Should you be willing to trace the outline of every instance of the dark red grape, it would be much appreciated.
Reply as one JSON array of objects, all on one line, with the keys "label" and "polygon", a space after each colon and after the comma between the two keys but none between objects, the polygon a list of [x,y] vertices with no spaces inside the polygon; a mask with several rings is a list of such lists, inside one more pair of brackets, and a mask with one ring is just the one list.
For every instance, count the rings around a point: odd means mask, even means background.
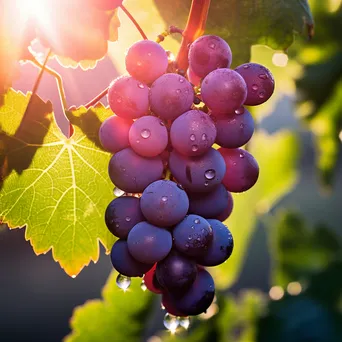
[{"label": "dark red grape", "polygon": [[164,292],[162,296],[162,304],[165,308],[166,311],[173,316],[184,317],[188,316],[188,315],[183,313],[178,309],[175,307],[173,298],[168,292]]},{"label": "dark red grape", "polygon": [[242,149],[231,149],[221,148],[218,150],[224,158],[226,164],[227,170],[222,182],[228,191],[233,192],[242,192],[246,191],[252,187],[256,182],[258,178],[259,174],[259,167],[256,161],[252,155],[246,151]]},{"label": "dark red grape", "polygon": [[117,240],[112,247],[110,256],[113,267],[121,274],[128,277],[141,277],[152,268],[153,264],[148,264],[139,262],[135,259],[132,256],[129,252],[126,240]]},{"label": "dark red grape", "polygon": [[247,63],[237,67],[235,70],[237,72],[243,77],[247,85],[248,92],[247,97],[244,104],[252,106],[259,105],[267,101],[272,95],[274,91],[275,84],[273,76],[269,69],[259,64],[255,63]]},{"label": "dark red grape", "polygon": [[218,215],[215,217],[213,218],[223,222],[230,216],[233,210],[233,204],[234,206],[233,198],[230,192],[228,191],[227,190],[228,197],[228,201],[227,205],[223,211]]},{"label": "dark red grape", "polygon": [[155,263],[161,260],[167,256],[171,250],[172,244],[172,237],[170,232],[165,229],[152,225],[145,221],[139,223],[133,227],[131,231],[129,232],[127,240],[129,251],[134,258],[139,261],[145,263]]},{"label": "dark red grape", "polygon": [[156,270],[157,264],[153,264],[155,265],[144,275],[144,282],[148,290],[154,293],[159,294],[163,293],[163,290],[156,277]]}]

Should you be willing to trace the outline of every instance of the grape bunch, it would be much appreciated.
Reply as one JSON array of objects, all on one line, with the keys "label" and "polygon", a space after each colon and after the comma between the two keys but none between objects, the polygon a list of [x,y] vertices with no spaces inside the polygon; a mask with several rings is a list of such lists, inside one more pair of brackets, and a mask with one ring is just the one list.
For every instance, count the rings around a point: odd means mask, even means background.
[{"label": "grape bunch", "polygon": [[187,73],[183,71],[171,72],[170,63],[167,52],[157,43],[147,40],[136,42],[128,51],[126,57],[127,74],[116,79],[109,85],[108,100],[110,107],[115,114],[104,121],[100,128],[99,137],[104,148],[113,153],[108,169],[110,178],[116,187],[114,192],[117,196],[108,206],[105,213],[105,221],[108,228],[118,239],[111,249],[111,260],[114,267],[119,273],[117,285],[126,289],[130,283],[130,277],[143,277],[142,287],[162,296],[162,304],[170,315],[185,317],[204,313],[214,300],[215,292],[214,280],[206,268],[223,264],[232,254],[234,243],[232,234],[222,222],[228,218],[233,208],[232,193],[244,192],[252,187],[258,179],[259,167],[252,155],[242,148],[251,138],[254,131],[254,122],[250,113],[244,106],[258,105],[270,98],[274,89],[274,80],[269,70],[259,64],[251,63],[243,64],[234,70],[230,69],[232,55],[229,45],[219,37],[211,35],[199,37],[189,48],[189,69]]}]

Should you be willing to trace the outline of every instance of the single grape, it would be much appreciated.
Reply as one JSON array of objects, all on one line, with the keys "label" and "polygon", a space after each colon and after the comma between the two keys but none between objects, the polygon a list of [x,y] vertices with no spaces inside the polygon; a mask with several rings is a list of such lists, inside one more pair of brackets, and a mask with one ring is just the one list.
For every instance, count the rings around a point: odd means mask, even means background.
[{"label": "single grape", "polygon": [[228,201],[227,205],[223,211],[220,214],[213,218],[223,222],[230,216],[233,210],[234,202],[233,203],[233,198],[230,192],[228,191],[227,190],[228,197]]},{"label": "single grape", "polygon": [[110,255],[112,264],[115,269],[121,274],[128,277],[141,277],[152,268],[153,264],[149,264],[138,262],[140,261],[135,260],[129,252],[127,244],[125,240],[120,239],[115,242],[111,250],[111,254]]},{"label": "single grape", "polygon": [[214,281],[209,272],[204,269],[198,269],[198,273],[195,281],[189,290],[180,298],[173,298],[173,304],[176,309],[184,315],[198,315],[206,311],[212,303],[215,295],[215,286]]},{"label": "single grape", "polygon": [[201,77],[200,77],[197,75],[195,73],[191,68],[190,66],[187,71],[187,76],[189,81],[193,86],[198,87],[201,85]]},{"label": "single grape", "polygon": [[231,64],[232,60],[232,53],[230,48],[228,44],[221,38],[217,36],[213,35],[205,35],[198,38],[191,44],[189,52],[189,65],[196,75],[203,78],[211,72],[216,69],[221,68],[229,68]]},{"label": "single grape", "polygon": [[189,315],[182,313],[179,309],[175,307],[174,303],[174,299],[169,292],[164,292],[162,295],[162,304],[165,308],[166,311],[170,314],[174,316],[181,317],[185,317]]},{"label": "single grape", "polygon": [[131,148],[127,148],[118,152],[111,158],[108,171],[110,178],[115,185],[122,190],[129,193],[141,193],[151,183],[162,178],[163,170],[163,162],[159,156],[151,158],[145,158],[138,155]]},{"label": "single grape", "polygon": [[180,296],[189,289],[195,280],[197,275],[197,266],[195,261],[184,256],[178,252],[173,250],[166,258],[157,263],[156,274],[157,279],[159,284],[165,289],[170,292],[174,296]]},{"label": "single grape", "polygon": [[138,223],[145,220],[140,208],[140,199],[135,197],[127,196],[119,197],[111,201],[106,210],[105,215],[105,221],[108,228],[112,234],[119,238],[126,239],[130,230]]},{"label": "single grape", "polygon": [[231,149],[221,148],[218,150],[224,158],[226,164],[227,170],[222,182],[228,191],[233,192],[242,192],[246,191],[252,187],[256,182],[258,178],[259,174],[259,167],[256,161],[252,155],[248,152],[242,149]]},{"label": "single grape", "polygon": [[154,157],[160,154],[164,151],[167,146],[168,142],[168,132],[163,121],[156,117],[152,116],[145,116],[136,120],[131,127],[129,133],[129,141],[132,148],[136,153],[142,156],[147,157]]},{"label": "single grape", "polygon": [[115,79],[110,85],[108,91],[108,102],[110,107],[115,114],[123,118],[130,119],[135,119],[143,116],[147,114],[149,110],[149,101],[148,96],[149,92],[149,88],[144,84],[130,76],[122,76]]},{"label": "single grape", "polygon": [[150,184],[143,192],[140,203],[141,209],[148,222],[161,227],[170,227],[180,222],[187,214],[189,206],[189,200],[186,192],[175,183],[169,180],[159,180]]},{"label": "single grape", "polygon": [[149,99],[152,112],[158,116],[165,120],[173,120],[191,108],[194,100],[194,91],[191,85],[183,76],[172,73],[168,73],[160,77],[152,84],[149,95]]},{"label": "single grape", "polygon": [[112,153],[115,153],[129,146],[129,141],[128,137],[129,131],[133,122],[132,120],[124,119],[114,115],[105,120],[101,125],[99,131],[99,138],[102,145],[104,149]]},{"label": "single grape", "polygon": [[223,69],[218,69],[213,71],[206,76],[202,82],[201,95],[204,102],[213,112],[220,114],[227,114],[232,113],[239,108],[240,108],[245,101],[247,96],[247,87],[245,82],[241,75],[230,69],[225,68]]},{"label": "single grape", "polygon": [[211,147],[215,141],[216,135],[216,128],[214,122],[207,114],[200,110],[190,110],[177,118],[172,124],[170,131],[170,136],[172,145],[176,151],[186,156],[200,156],[207,152]]},{"label": "single grape", "polygon": [[123,0],[86,0],[86,2],[87,2],[96,8],[102,10],[106,11],[113,10],[117,8],[122,5]]},{"label": "single grape", "polygon": [[253,118],[248,110],[242,107],[241,107],[233,114],[223,118],[221,117],[216,120],[214,120],[216,125],[217,133],[216,139],[216,143],[222,147],[231,148],[237,148],[242,146],[246,144],[251,138],[254,132],[254,122]]},{"label": "single grape", "polygon": [[214,218],[223,212],[228,205],[228,193],[223,184],[219,184],[216,188],[209,192],[205,193],[188,193],[189,199],[189,213],[196,214],[201,216],[205,218]]},{"label": "single grape", "polygon": [[158,43],[148,40],[143,40],[137,42],[130,47],[127,53],[125,61],[126,63],[126,68],[129,74],[141,82],[148,84],[152,83],[166,72],[168,65],[168,57],[166,52]]},{"label": "single grape", "polygon": [[156,270],[157,264],[153,264],[155,265],[144,275],[144,282],[148,290],[154,293],[159,294],[163,293],[163,290],[156,277]]},{"label": "single grape", "polygon": [[207,220],[200,216],[196,215],[190,214],[174,228],[173,233],[173,238],[176,249],[181,252],[188,256],[198,256],[206,251],[212,239],[212,230]]},{"label": "single grape", "polygon": [[147,264],[151,263],[155,263],[161,260],[166,257],[169,253],[171,249],[172,245],[172,237],[170,232],[165,229],[152,225],[145,221],[143,221],[134,226],[133,229],[129,232],[127,240],[129,251],[134,258],[139,261]]},{"label": "single grape", "polygon": [[269,69],[259,64],[255,63],[247,63],[237,67],[235,70],[237,72],[243,77],[247,85],[248,92],[247,97],[244,104],[252,106],[259,105],[267,101],[272,95],[274,91],[275,84],[273,76]]},{"label": "single grape", "polygon": [[177,180],[187,191],[194,192],[210,192],[219,184],[220,184],[226,172],[226,167],[224,160],[219,152],[213,148],[210,148],[204,155],[196,157],[187,157],[182,155],[175,151],[170,153],[169,166],[172,174]]},{"label": "single grape", "polygon": [[233,250],[234,244],[233,237],[231,233],[228,229],[223,223],[218,220],[212,219],[207,219],[212,228],[213,232],[213,238],[209,246],[207,251],[195,259],[201,265],[206,267],[219,265],[226,261],[231,255]]}]

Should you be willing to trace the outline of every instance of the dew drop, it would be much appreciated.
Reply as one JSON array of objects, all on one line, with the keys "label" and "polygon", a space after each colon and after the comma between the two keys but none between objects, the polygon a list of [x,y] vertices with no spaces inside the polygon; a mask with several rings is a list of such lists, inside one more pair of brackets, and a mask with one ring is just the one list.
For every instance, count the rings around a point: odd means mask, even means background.
[{"label": "dew drop", "polygon": [[192,151],[194,152],[198,151],[198,146],[196,145],[192,145]]},{"label": "dew drop", "polygon": [[177,187],[182,190],[184,190],[184,188],[181,184],[177,184]]},{"label": "dew drop", "polygon": [[164,325],[166,329],[170,330],[171,333],[175,333],[177,329],[179,326],[179,321],[177,317],[169,314],[168,312],[164,317],[163,322]]},{"label": "dew drop", "polygon": [[265,74],[260,74],[258,77],[261,79],[265,80],[269,77]]},{"label": "dew drop", "polygon": [[191,241],[192,240],[192,236],[190,236],[192,235],[188,236],[188,240]]},{"label": "dew drop", "polygon": [[120,97],[118,97],[116,101],[118,102],[116,103],[121,103],[122,102],[122,98]]},{"label": "dew drop", "polygon": [[144,85],[142,83],[138,83],[138,88],[143,89],[144,89]]},{"label": "dew drop", "polygon": [[116,283],[118,287],[124,291],[126,291],[129,287],[131,284],[131,278],[129,277],[124,276],[120,274],[119,274],[116,279]]},{"label": "dew drop", "polygon": [[247,64],[246,64],[242,67],[245,69],[249,69],[250,66]]},{"label": "dew drop", "polygon": [[215,170],[211,169],[209,169],[205,171],[205,178],[209,180],[211,180],[215,178],[216,174]]},{"label": "dew drop", "polygon": [[165,126],[165,123],[162,121],[160,121],[160,125],[163,126]]},{"label": "dew drop", "polygon": [[216,44],[212,43],[210,43],[209,46],[209,48],[214,49],[216,48]]},{"label": "dew drop", "polygon": [[190,324],[190,318],[188,317],[180,317],[178,318],[179,324],[179,325],[185,329],[186,331],[189,328]]},{"label": "dew drop", "polygon": [[167,202],[168,199],[167,196],[164,196],[160,199],[164,202]]},{"label": "dew drop", "polygon": [[179,80],[180,83],[184,83],[184,78],[182,77],[180,77]]},{"label": "dew drop", "polygon": [[196,139],[196,136],[193,134],[190,135],[190,140],[193,141],[197,140]]},{"label": "dew drop", "polygon": [[194,221],[194,223],[199,224],[200,223],[200,219],[196,218]]},{"label": "dew drop", "polygon": [[204,185],[207,186],[209,185],[209,182],[205,181]]},{"label": "dew drop", "polygon": [[142,65],[141,61],[138,61],[137,64],[137,66],[142,66]]},{"label": "dew drop", "polygon": [[240,153],[239,156],[240,158],[244,158],[244,154]]},{"label": "dew drop", "polygon": [[244,107],[241,107],[235,110],[235,114],[240,115],[244,113]]},{"label": "dew drop", "polygon": [[115,227],[118,228],[119,228],[120,224],[119,226],[119,223],[116,223]]},{"label": "dew drop", "polygon": [[257,84],[253,84],[251,88],[252,88],[253,91],[257,91],[258,89],[258,85]]},{"label": "dew drop", "polygon": [[115,187],[113,192],[116,197],[119,197],[124,195],[125,193],[124,191],[117,187]]},{"label": "dew drop", "polygon": [[132,221],[130,220],[132,219],[128,216],[124,219],[128,222]]},{"label": "dew drop", "polygon": [[180,88],[179,90],[178,88],[176,91],[177,94],[180,94],[181,92]]},{"label": "dew drop", "polygon": [[202,135],[202,140],[205,141],[207,140],[207,136],[204,132]]},{"label": "dew drop", "polygon": [[241,128],[239,129],[243,129],[244,128],[244,124],[242,122],[239,127]]},{"label": "dew drop", "polygon": [[265,99],[265,93],[264,92],[260,92],[259,94],[259,98],[263,99],[264,97]]},{"label": "dew drop", "polygon": [[152,56],[151,52],[147,52],[149,53],[147,54],[149,57]]},{"label": "dew drop", "polygon": [[144,281],[145,280],[142,281],[140,286],[141,290],[146,291],[147,289],[147,287]]},{"label": "dew drop", "polygon": [[145,139],[149,138],[151,134],[150,130],[146,129],[143,129],[141,132],[141,136]]}]

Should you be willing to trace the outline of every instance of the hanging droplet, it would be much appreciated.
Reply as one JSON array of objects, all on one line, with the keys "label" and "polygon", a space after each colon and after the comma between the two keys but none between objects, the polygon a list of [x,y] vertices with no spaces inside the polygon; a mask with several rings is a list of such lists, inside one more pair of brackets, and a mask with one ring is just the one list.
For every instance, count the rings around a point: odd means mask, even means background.
[{"label": "hanging droplet", "polygon": [[202,135],[202,140],[205,141],[207,140],[207,136],[204,132]]},{"label": "hanging droplet", "polygon": [[261,79],[265,80],[269,77],[265,74],[260,74],[258,77]]},{"label": "hanging droplet", "polygon": [[117,187],[115,187],[113,192],[116,197],[119,197],[124,195],[125,193],[124,191]]},{"label": "hanging droplet", "polygon": [[205,178],[209,180],[211,180],[215,178],[216,174],[215,170],[211,169],[207,170],[205,172]]},{"label": "hanging droplet", "polygon": [[164,196],[160,199],[164,202],[167,202],[168,199],[167,196]]},{"label": "hanging droplet", "polygon": [[163,323],[166,329],[167,328],[171,333],[175,333],[175,332],[179,326],[179,321],[177,317],[169,314],[168,312],[164,317]]},{"label": "hanging droplet", "polygon": [[198,146],[196,145],[192,145],[192,151],[194,152],[198,151]]},{"label": "hanging droplet", "polygon": [[188,317],[178,317],[179,323],[180,326],[187,330],[189,328],[190,324],[190,318]]},{"label": "hanging droplet", "polygon": [[235,114],[240,115],[244,113],[244,107],[241,107],[235,110]]},{"label": "hanging droplet", "polygon": [[141,136],[145,139],[149,138],[151,134],[150,130],[146,129],[143,129],[141,132]]},{"label": "hanging droplet", "polygon": [[193,141],[197,140],[196,139],[196,136],[193,134],[190,135],[190,140]]},{"label": "hanging droplet", "polygon": [[194,221],[194,223],[199,224],[200,223],[200,219],[196,218]]},{"label": "hanging droplet", "polygon": [[128,222],[132,221],[130,220],[132,219],[128,216],[124,219]]},{"label": "hanging droplet", "polygon": [[252,86],[252,90],[255,91],[259,90],[258,89],[258,85],[257,84],[253,84]]},{"label": "hanging droplet", "polygon": [[140,287],[142,291],[146,291],[147,289],[147,287],[144,281],[144,279],[141,283]]},{"label": "hanging droplet", "polygon": [[116,279],[116,283],[118,287],[124,291],[126,291],[129,287],[131,284],[131,278],[123,275],[119,274]]}]

